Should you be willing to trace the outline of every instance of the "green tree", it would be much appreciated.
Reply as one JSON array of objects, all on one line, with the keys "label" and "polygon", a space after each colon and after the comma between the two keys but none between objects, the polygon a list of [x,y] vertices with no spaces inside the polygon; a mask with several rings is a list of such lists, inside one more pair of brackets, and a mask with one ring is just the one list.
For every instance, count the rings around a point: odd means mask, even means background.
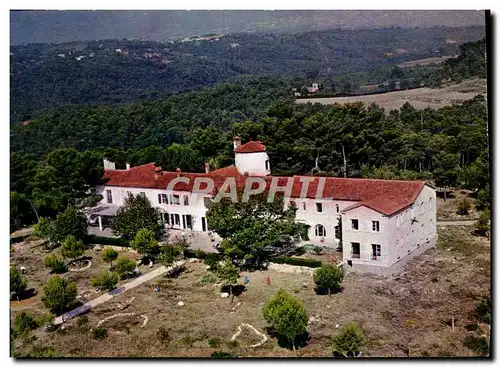
[{"label": "green tree", "polygon": [[122,257],[117,260],[115,267],[115,271],[119,276],[122,279],[134,273],[134,272],[136,265],[134,261],[126,258]]},{"label": "green tree", "polygon": [[23,310],[23,311],[17,313],[14,322],[14,328],[16,335],[23,336],[23,337],[27,336],[30,332],[38,327],[37,321],[33,315]]},{"label": "green tree", "polygon": [[35,225],[35,235],[47,239],[49,243],[49,247],[53,248],[59,246],[69,235],[73,236],[77,239],[83,239],[87,232],[87,223],[85,217],[78,212],[75,207],[68,205],[65,211],[58,214],[54,220],[51,220],[41,217],[37,225]]},{"label": "green tree", "polygon": [[488,324],[491,324],[491,313],[492,309],[491,302],[491,297],[489,296],[485,296],[487,297],[482,297],[478,302],[476,306],[475,313],[476,316],[479,321],[484,322]]},{"label": "green tree", "polygon": [[15,295],[18,300],[19,300],[20,295],[21,297],[26,290],[27,284],[26,278],[22,276],[20,272],[15,266],[11,266],[10,269],[10,290],[11,294]]},{"label": "green tree", "polygon": [[67,236],[63,243],[61,252],[63,257],[73,259],[83,255],[85,247],[82,240],[77,240],[75,236],[71,235],[70,235],[68,236]]},{"label": "green tree", "polygon": [[119,280],[119,275],[115,272],[109,272],[105,271],[103,272],[97,276],[92,278],[91,281],[91,285],[94,287],[99,288],[103,290],[111,290],[115,288]]},{"label": "green tree", "polygon": [[47,218],[41,217],[38,222],[38,223],[34,225],[34,235],[41,238],[46,239],[48,243],[47,247],[52,248],[57,247],[57,244],[55,242],[55,238],[56,238],[54,222]]},{"label": "green tree", "polygon": [[139,195],[136,196],[130,195],[126,198],[123,206],[119,208],[116,216],[113,221],[112,226],[113,232],[122,237],[130,240],[134,238],[141,229],[147,229],[153,232],[156,238],[160,238],[164,233],[164,226],[159,222],[160,214],[158,209],[151,206],[150,202],[145,195]]},{"label": "green tree", "polygon": [[332,342],[333,352],[343,355],[346,357],[356,357],[360,355],[360,349],[363,343],[364,336],[362,330],[355,324],[348,324],[343,326],[336,335],[332,337]]},{"label": "green tree", "polygon": [[307,227],[303,224],[295,222],[296,206],[290,206],[285,208],[282,196],[276,196],[273,202],[267,202],[267,194],[250,196],[248,202],[240,200],[234,203],[227,198],[211,204],[207,213],[207,220],[210,227],[223,238],[218,250],[225,257],[229,257],[234,264],[258,268],[271,257],[289,255],[295,251],[297,243],[302,239],[307,239]]},{"label": "green tree", "polygon": [[201,156],[198,151],[192,149],[188,146],[175,143],[170,145],[166,151],[160,159],[159,164],[164,170],[171,171],[175,171],[178,167],[181,171],[190,172],[201,172],[205,169],[203,168],[204,162]]},{"label": "green tree", "polygon": [[130,244],[132,249],[136,250],[138,252],[142,255],[148,256],[157,253],[159,248],[157,240],[156,240],[154,232],[147,228],[143,228],[138,231],[133,239]]},{"label": "green tree", "polygon": [[111,247],[107,247],[103,249],[102,253],[102,257],[103,261],[111,263],[110,264],[110,266],[112,266],[112,262],[117,259],[118,255],[118,252]]},{"label": "green tree", "polygon": [[226,259],[223,265],[219,266],[217,269],[217,274],[220,279],[225,285],[229,286],[229,294],[232,295],[232,287],[236,284],[239,277],[239,269],[235,266],[232,263],[229,259]]},{"label": "green tree", "polygon": [[162,246],[159,254],[156,259],[156,263],[157,262],[167,267],[172,266],[175,262],[181,259],[183,255],[183,248],[179,246],[176,246],[172,244],[168,244],[163,246]]},{"label": "green tree", "polygon": [[44,286],[44,296],[42,297],[42,301],[47,308],[52,312],[56,314],[60,314],[73,306],[76,301],[77,291],[76,284],[60,277],[61,276],[52,276]]},{"label": "green tree", "polygon": [[343,271],[335,265],[323,264],[321,267],[315,270],[313,278],[315,283],[320,291],[326,290],[330,295],[332,291],[333,292],[338,292],[340,289],[340,283],[342,282],[344,275]]},{"label": "green tree", "polygon": [[489,234],[490,228],[490,212],[488,208],[485,208],[481,214],[477,222],[476,223],[476,230],[478,234],[482,236],[486,236]]},{"label": "green tree", "polygon": [[289,294],[282,289],[279,289],[275,294],[275,295],[266,300],[263,310],[263,314],[265,319],[276,332],[279,335],[285,337],[288,342],[291,343],[294,350],[296,349],[295,342],[297,337],[305,333],[307,329],[308,317],[307,313],[301,301],[297,298]]},{"label": "green tree", "polygon": [[66,272],[67,270],[67,266],[64,261],[55,254],[48,254],[44,259],[44,263],[45,267],[51,268],[52,272],[57,274]]}]

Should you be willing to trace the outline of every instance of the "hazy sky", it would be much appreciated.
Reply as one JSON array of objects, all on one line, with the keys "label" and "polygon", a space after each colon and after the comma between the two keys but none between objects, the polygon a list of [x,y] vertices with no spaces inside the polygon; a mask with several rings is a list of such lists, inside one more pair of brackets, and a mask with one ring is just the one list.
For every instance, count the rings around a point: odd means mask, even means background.
[{"label": "hazy sky", "polygon": [[444,10],[416,11],[344,11],[340,10],[288,11],[194,11],[156,10],[126,11],[10,11],[11,44],[40,43],[52,42],[57,43],[73,41],[118,38],[134,38],[163,41],[184,37],[209,33],[264,32],[297,32],[341,27],[353,29],[397,26],[406,27],[457,26],[481,25],[485,23],[484,12],[467,10],[463,11]]}]

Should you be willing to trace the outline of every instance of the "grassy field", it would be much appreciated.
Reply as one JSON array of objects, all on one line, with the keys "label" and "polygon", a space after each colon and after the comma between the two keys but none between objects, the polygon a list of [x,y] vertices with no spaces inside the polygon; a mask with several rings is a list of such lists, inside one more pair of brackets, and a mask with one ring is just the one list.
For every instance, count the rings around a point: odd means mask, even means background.
[{"label": "grassy field", "polygon": [[440,64],[449,59],[458,57],[458,55],[454,56],[448,56],[434,57],[422,59],[414,60],[402,63],[396,66],[401,67],[407,67],[426,66],[431,65]]},{"label": "grassy field", "polygon": [[[396,276],[385,277],[348,273],[343,281],[341,293],[330,295],[316,295],[312,276],[267,271],[245,272],[250,281],[243,292],[234,298],[221,298],[221,287],[206,281],[208,272],[203,264],[188,262],[185,271],[176,278],[160,277],[148,284],[144,284],[101,305],[86,314],[69,321],[56,331],[47,332],[40,329],[33,331],[31,337],[14,340],[15,353],[22,355],[41,347],[52,348],[57,356],[74,357],[208,357],[215,351],[227,352],[234,356],[255,357],[332,357],[330,337],[346,323],[355,322],[363,328],[365,335],[364,356],[410,357],[429,356],[471,356],[476,355],[461,344],[467,335],[488,334],[488,325],[479,323],[479,331],[466,331],[466,325],[477,323],[473,315],[478,298],[489,293],[490,273],[490,245],[487,239],[472,236],[470,227],[440,229],[438,247],[410,260],[402,273]],[[246,328],[234,343],[230,341],[240,324],[249,323],[263,333],[268,333],[267,324],[262,315],[263,302],[280,287],[300,298],[312,320],[308,328],[309,338],[296,352],[280,345],[274,336],[256,349],[249,346],[261,339]],[[48,272],[40,264],[43,252],[36,252],[36,241],[16,244],[11,257],[11,262],[26,265],[29,284],[41,291],[41,284],[49,277]],[[79,273],[67,273],[63,276],[76,281],[80,290],[89,289],[89,278],[106,264],[100,263],[96,252],[92,268]],[[12,319],[20,309],[46,313],[37,295],[20,307],[18,302],[11,302]],[[96,340],[92,332],[100,320],[118,313],[134,314],[115,318],[101,324],[109,335],[103,340]],[[153,290],[158,283],[162,289],[158,295]],[[453,315],[455,324],[453,330],[449,323]],[[271,280],[271,286],[264,281],[267,275]],[[126,301],[132,302],[123,310]]]},{"label": "grassy field", "polygon": [[298,99],[295,103],[317,103],[329,105],[337,103],[342,104],[358,102],[362,102],[368,105],[374,103],[388,111],[401,108],[407,102],[417,109],[424,109],[428,107],[436,109],[455,103],[459,103],[473,98],[475,95],[480,94],[486,95],[486,79],[475,79],[465,81],[459,84],[434,89],[430,88],[421,88],[409,90],[391,92],[382,94],[350,97],[324,98]]}]

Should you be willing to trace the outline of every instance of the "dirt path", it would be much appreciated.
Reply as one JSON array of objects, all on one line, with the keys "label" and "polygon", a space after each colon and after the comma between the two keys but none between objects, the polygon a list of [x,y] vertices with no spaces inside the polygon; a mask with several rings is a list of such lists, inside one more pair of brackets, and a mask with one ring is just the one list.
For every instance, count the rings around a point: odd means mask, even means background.
[{"label": "dirt path", "polygon": [[437,222],[437,226],[473,226],[478,221],[465,220],[461,220],[463,221],[439,221]]},{"label": "dirt path", "polygon": [[175,267],[183,265],[186,261],[180,261],[168,268],[162,266],[135,279],[121,286],[86,303],[81,306],[55,318],[54,325],[59,325],[68,320],[88,311],[94,307],[108,301],[114,297],[123,293],[155,278],[171,270]]}]

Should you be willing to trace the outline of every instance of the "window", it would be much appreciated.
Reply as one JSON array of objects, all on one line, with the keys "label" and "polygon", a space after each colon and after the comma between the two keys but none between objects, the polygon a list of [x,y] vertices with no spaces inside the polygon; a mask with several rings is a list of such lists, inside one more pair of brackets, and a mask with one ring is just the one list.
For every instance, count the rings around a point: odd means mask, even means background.
[{"label": "window", "polygon": [[339,207],[339,206],[340,205],[336,204],[336,212],[339,213],[339,209],[340,211]]},{"label": "window", "polygon": [[378,232],[380,231],[379,221],[372,221],[372,230]]},{"label": "window", "polygon": [[185,206],[189,205],[189,197],[186,195],[183,196],[183,201]]},{"label": "window", "polygon": [[165,194],[158,194],[158,200],[159,204],[168,204],[167,197],[167,195]]},{"label": "window", "polygon": [[306,203],[304,202],[302,204],[304,212],[306,209]]},{"label": "window", "polygon": [[321,213],[322,211],[322,203],[316,203],[316,209],[318,213]]},{"label": "window", "polygon": [[359,223],[357,219],[352,219],[351,222],[351,226],[353,230],[358,230],[359,226]]},{"label": "window", "polygon": [[360,244],[358,243],[353,243],[355,242],[351,243],[351,258],[360,258]]},{"label": "window", "polygon": [[175,205],[180,205],[180,196],[178,195],[172,195],[171,199],[171,203]]},{"label": "window", "polygon": [[170,223],[172,225],[180,226],[180,218],[179,214],[171,214]]},{"label": "window", "polygon": [[372,244],[372,260],[377,260],[381,255],[381,246],[377,244]]},{"label": "window", "polygon": [[266,160],[265,163],[265,169],[267,170],[271,169],[269,167],[269,160]]},{"label": "window", "polygon": [[323,225],[319,224],[315,226],[315,236],[320,237],[325,237],[326,235],[326,230]]},{"label": "window", "polygon": [[204,217],[201,218],[202,222],[202,230],[204,233],[207,229],[206,222],[206,218]]},{"label": "window", "polygon": [[170,223],[170,215],[167,213],[163,213],[163,220],[165,224],[169,225]]},{"label": "window", "polygon": [[110,190],[106,190],[107,203],[110,204],[112,204],[113,200],[112,202],[112,191]]}]

